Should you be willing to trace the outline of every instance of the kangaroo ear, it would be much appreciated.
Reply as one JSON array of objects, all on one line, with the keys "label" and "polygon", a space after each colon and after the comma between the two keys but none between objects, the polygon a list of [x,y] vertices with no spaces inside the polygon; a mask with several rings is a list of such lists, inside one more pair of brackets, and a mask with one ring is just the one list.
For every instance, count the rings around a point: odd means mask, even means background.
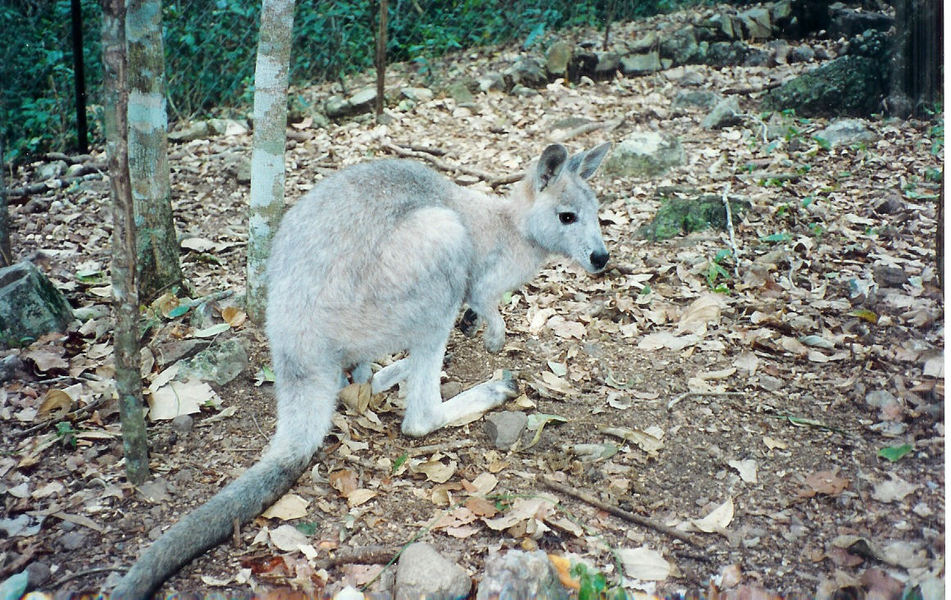
[{"label": "kangaroo ear", "polygon": [[566,148],[559,144],[552,144],[545,149],[542,154],[537,163],[534,179],[534,186],[536,191],[542,191],[560,175],[566,163],[568,156]]},{"label": "kangaroo ear", "polygon": [[608,142],[596,147],[590,150],[579,153],[571,157],[568,166],[569,170],[576,173],[583,179],[588,179],[593,176],[612,144]]}]

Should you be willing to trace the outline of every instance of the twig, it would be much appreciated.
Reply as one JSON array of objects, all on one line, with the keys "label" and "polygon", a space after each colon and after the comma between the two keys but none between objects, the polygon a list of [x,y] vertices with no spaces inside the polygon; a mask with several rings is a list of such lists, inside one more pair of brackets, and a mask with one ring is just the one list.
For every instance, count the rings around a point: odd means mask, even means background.
[{"label": "twig", "polygon": [[59,589],[63,584],[75,579],[81,578],[90,575],[107,572],[120,572],[125,571],[125,567],[97,567],[74,573],[63,577],[56,581],[52,586],[53,589]]},{"label": "twig", "polygon": [[680,395],[668,403],[667,408],[668,412],[675,405],[685,398],[693,396],[729,397],[736,397],[745,396],[746,394],[742,392],[718,392],[714,391],[700,392],[689,391]]},{"label": "twig", "polygon": [[547,476],[542,476],[541,481],[551,489],[570,496],[631,522],[644,526],[699,548],[706,548],[690,535],[636,514],[624,510],[616,506],[605,503],[582,491],[564,485]]},{"label": "twig", "polygon": [[434,148],[407,143],[398,143],[397,145],[403,148],[416,152],[427,153],[436,156],[443,156],[447,154],[445,150],[438,148]]},{"label": "twig", "polygon": [[[48,191],[54,191],[58,189],[63,189],[76,182],[86,180],[86,176],[94,173],[101,174],[106,169],[105,165],[98,164],[83,165],[78,174],[74,176],[60,178],[32,184],[18,188],[11,188],[7,190],[8,197],[15,198],[24,198],[28,196]],[[48,186],[47,184],[57,180],[60,184],[58,188]]]},{"label": "twig", "polygon": [[471,440],[464,439],[460,439],[444,443],[427,445],[410,448],[405,449],[406,454],[411,457],[443,451],[455,450],[473,445]]},{"label": "twig", "polygon": [[452,164],[442,160],[434,155],[438,152],[445,156],[446,151],[429,149],[425,152],[406,149],[385,139],[382,143],[384,148],[400,156],[425,160],[429,162],[440,170],[448,172],[456,172],[476,177],[489,184],[493,188],[518,181],[524,177],[521,173],[498,177],[493,176],[483,171],[462,165]]},{"label": "twig", "polygon": [[722,198],[725,208],[731,250],[733,254],[734,264],[734,277],[738,279],[739,275],[738,267],[739,265],[739,258],[738,251],[735,240],[735,235],[732,217],[732,213],[728,195],[732,184],[728,181],[722,193]]},{"label": "twig", "polygon": [[563,142],[571,139],[577,136],[603,129],[609,132],[617,128],[624,122],[624,118],[619,118],[610,121],[600,122],[586,123],[570,129],[564,130],[558,130],[549,137],[553,142]]},{"label": "twig", "polygon": [[389,547],[381,545],[372,545],[347,553],[338,555],[330,558],[317,561],[318,568],[327,568],[347,564],[387,564],[399,550],[393,547]]}]

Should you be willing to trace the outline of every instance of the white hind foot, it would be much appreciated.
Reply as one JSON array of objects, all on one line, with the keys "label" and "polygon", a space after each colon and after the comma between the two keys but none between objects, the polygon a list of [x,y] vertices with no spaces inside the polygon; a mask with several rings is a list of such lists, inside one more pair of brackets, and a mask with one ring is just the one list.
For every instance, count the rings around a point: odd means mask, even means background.
[{"label": "white hind foot", "polygon": [[406,435],[416,437],[425,435],[435,430],[459,421],[466,421],[477,418],[486,412],[495,408],[518,395],[518,387],[511,373],[506,371],[501,379],[481,383],[445,401],[434,405],[430,404],[429,409],[423,413],[410,410],[413,405],[407,402],[407,411],[402,426],[402,432]]}]

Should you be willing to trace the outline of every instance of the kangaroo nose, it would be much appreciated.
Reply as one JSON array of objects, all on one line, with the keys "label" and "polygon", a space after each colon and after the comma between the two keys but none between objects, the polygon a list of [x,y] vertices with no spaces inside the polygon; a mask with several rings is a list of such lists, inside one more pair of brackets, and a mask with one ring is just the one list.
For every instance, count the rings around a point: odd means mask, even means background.
[{"label": "kangaroo nose", "polygon": [[599,271],[603,269],[607,263],[609,258],[609,254],[607,252],[598,250],[591,253],[589,259],[592,265],[595,269]]}]

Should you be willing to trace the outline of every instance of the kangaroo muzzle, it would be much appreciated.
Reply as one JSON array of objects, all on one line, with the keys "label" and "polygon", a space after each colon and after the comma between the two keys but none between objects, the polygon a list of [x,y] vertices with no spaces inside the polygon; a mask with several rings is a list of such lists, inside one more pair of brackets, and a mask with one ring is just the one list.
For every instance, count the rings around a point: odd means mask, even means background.
[{"label": "kangaroo muzzle", "polygon": [[609,253],[602,250],[598,250],[591,253],[589,257],[590,262],[596,271],[599,272],[603,270],[609,259]]}]

